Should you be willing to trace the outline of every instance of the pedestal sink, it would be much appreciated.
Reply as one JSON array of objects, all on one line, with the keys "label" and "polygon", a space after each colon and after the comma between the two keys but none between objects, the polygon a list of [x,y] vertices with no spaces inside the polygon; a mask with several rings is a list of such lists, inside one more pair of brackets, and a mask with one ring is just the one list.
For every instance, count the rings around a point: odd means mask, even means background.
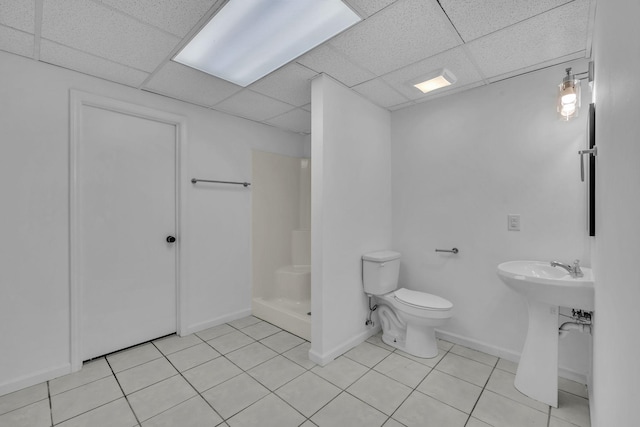
[{"label": "pedestal sink", "polygon": [[567,271],[558,267],[551,267],[550,262],[536,261],[510,261],[498,265],[497,274],[505,284],[519,293],[525,298],[528,308],[529,322],[526,340],[518,367],[514,386],[527,396],[557,408],[558,390],[557,386],[558,368],[558,306],[592,311],[594,307],[593,275],[590,268],[581,268],[585,276],[578,278],[571,277]]}]

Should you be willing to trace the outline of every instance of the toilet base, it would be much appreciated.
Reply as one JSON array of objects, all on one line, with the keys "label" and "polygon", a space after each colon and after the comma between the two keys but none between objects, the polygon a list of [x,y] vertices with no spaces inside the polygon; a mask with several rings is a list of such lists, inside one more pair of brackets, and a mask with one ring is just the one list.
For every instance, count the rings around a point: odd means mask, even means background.
[{"label": "toilet base", "polygon": [[413,327],[408,326],[406,334],[407,339],[403,336],[395,336],[389,333],[383,332],[382,339],[384,343],[403,351],[411,355],[421,358],[435,358],[438,354],[438,350],[436,337],[434,328],[421,326]]}]

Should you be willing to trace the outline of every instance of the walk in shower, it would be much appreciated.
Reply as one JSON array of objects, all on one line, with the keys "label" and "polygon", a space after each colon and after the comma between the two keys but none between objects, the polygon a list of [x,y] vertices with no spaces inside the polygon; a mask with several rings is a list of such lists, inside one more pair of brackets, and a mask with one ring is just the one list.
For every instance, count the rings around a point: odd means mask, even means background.
[{"label": "walk in shower", "polygon": [[252,253],[253,259],[252,270],[252,307],[253,315],[276,325],[300,337],[310,340],[311,329],[310,236],[310,195],[311,165],[310,160],[257,151],[252,152]]}]

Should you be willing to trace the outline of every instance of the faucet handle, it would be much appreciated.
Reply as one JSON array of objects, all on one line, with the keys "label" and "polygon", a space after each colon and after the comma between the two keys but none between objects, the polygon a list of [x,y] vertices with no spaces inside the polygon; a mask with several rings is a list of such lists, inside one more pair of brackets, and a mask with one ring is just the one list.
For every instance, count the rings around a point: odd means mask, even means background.
[{"label": "faucet handle", "polygon": [[581,260],[577,259],[574,261],[573,272],[573,276],[576,277],[583,277],[584,275],[579,265],[580,261]]}]

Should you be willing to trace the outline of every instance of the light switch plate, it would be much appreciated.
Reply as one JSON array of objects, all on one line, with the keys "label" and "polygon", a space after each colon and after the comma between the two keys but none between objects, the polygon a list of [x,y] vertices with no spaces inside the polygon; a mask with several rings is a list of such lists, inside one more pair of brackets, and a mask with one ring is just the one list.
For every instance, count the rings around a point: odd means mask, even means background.
[{"label": "light switch plate", "polygon": [[511,231],[520,231],[520,215],[518,214],[508,214],[508,230]]}]

